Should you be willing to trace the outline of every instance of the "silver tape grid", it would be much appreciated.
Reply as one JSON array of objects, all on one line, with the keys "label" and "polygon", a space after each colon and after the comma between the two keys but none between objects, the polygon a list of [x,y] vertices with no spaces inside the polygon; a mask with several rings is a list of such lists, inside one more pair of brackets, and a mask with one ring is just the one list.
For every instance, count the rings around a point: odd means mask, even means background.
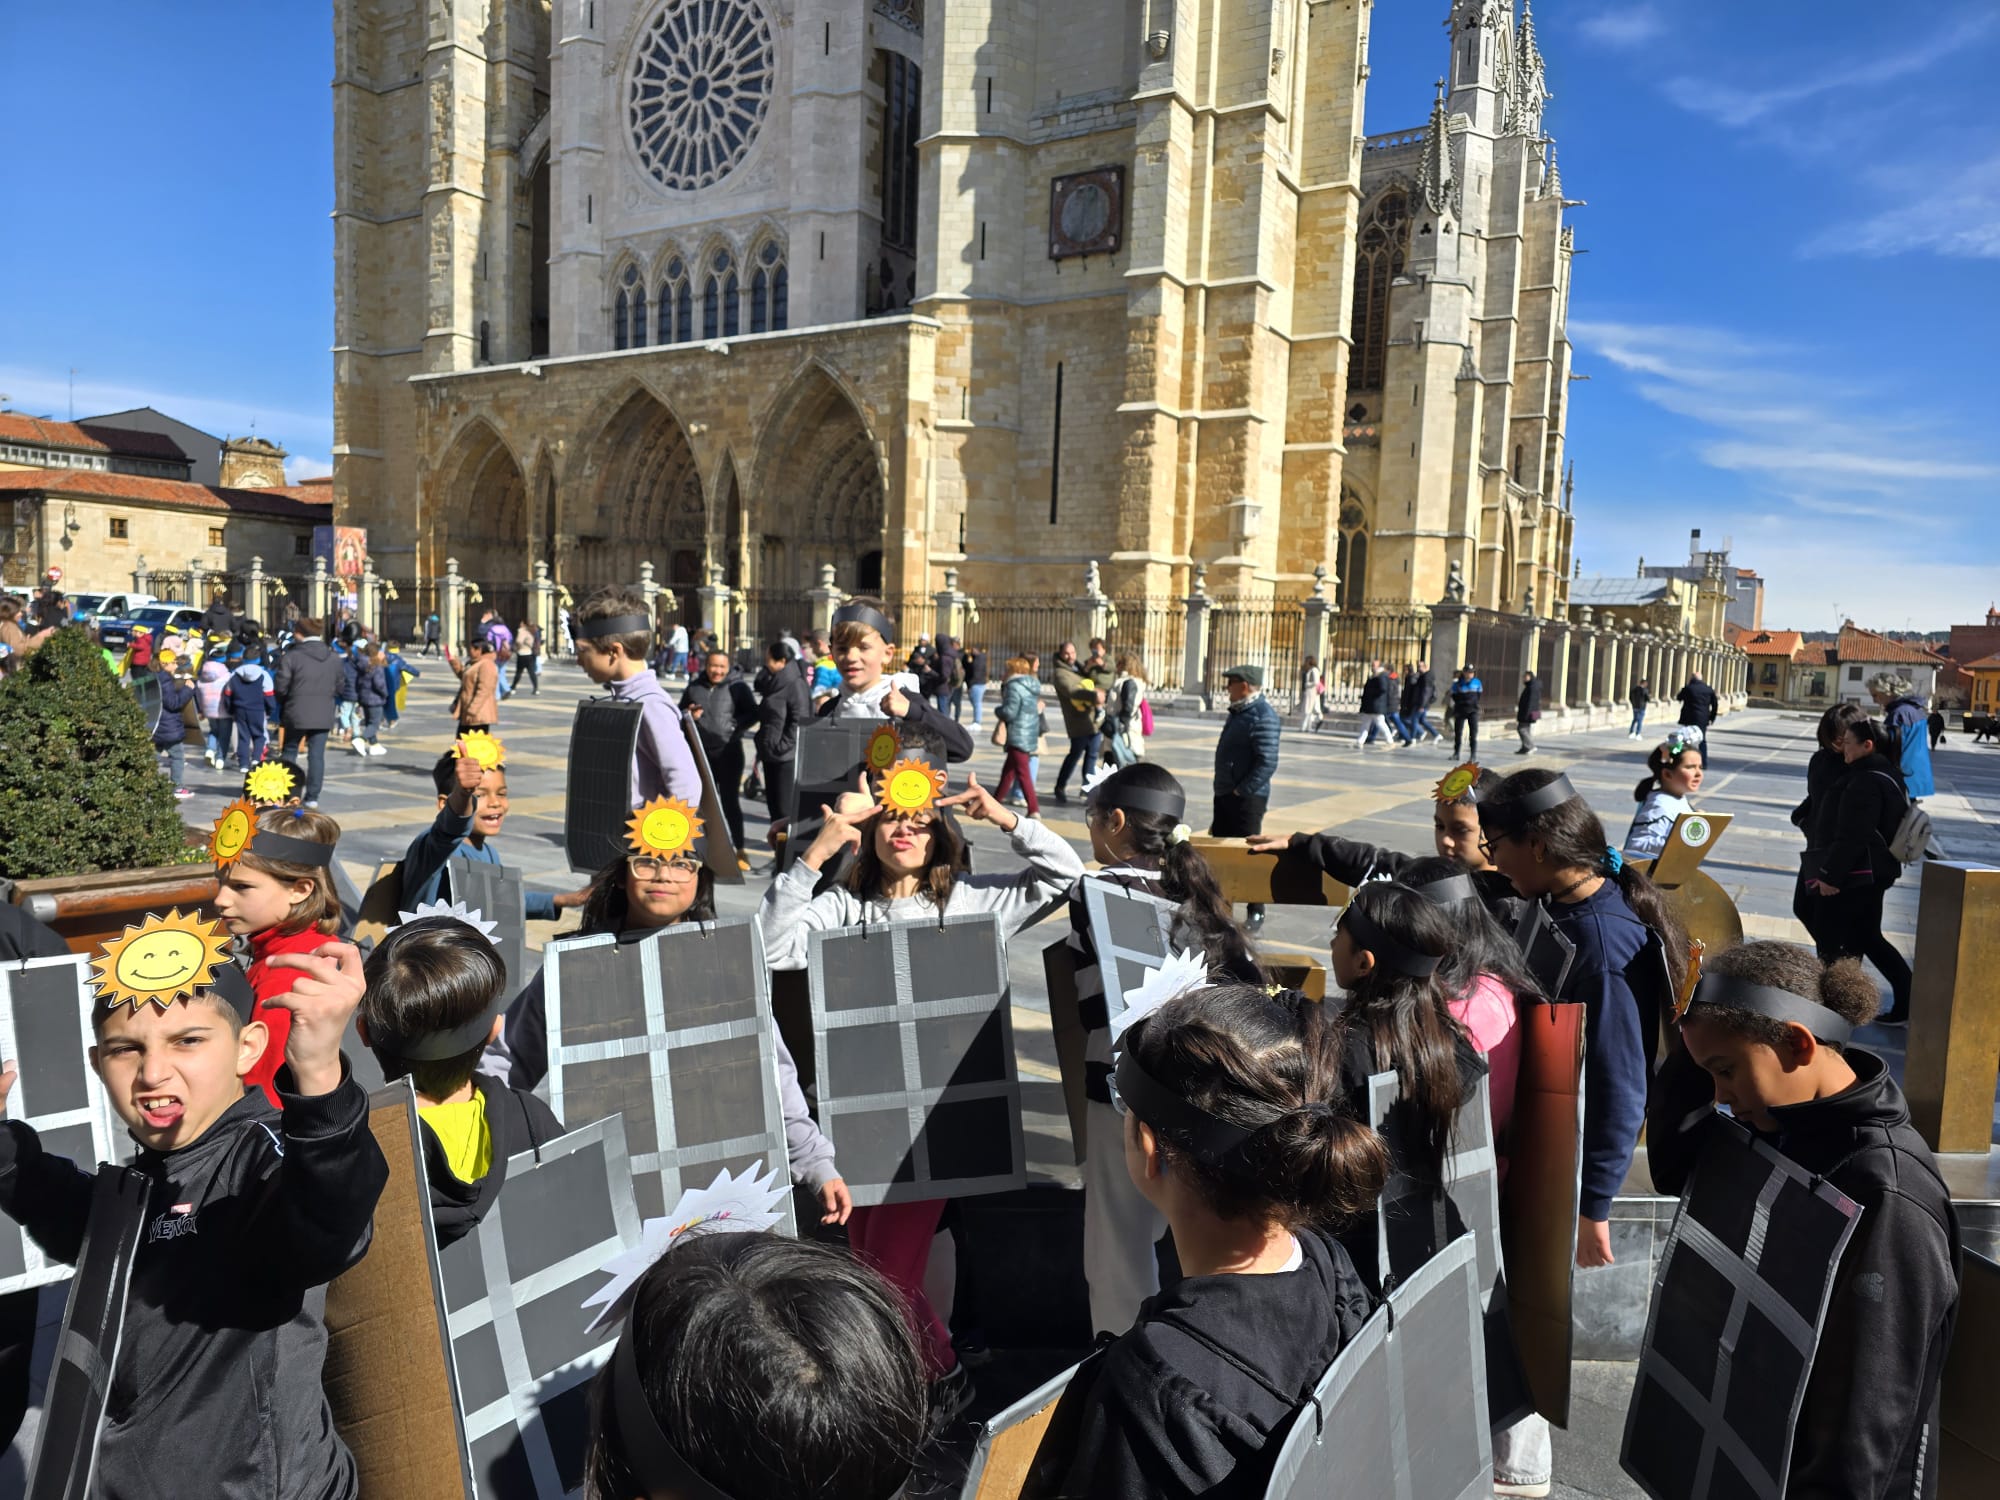
[{"label": "silver tape grid", "polygon": [[[1498,1211],[1497,1157],[1492,1138],[1489,1081],[1482,1075],[1472,1096],[1460,1105],[1459,1120],[1464,1122],[1471,1111],[1480,1138],[1467,1146],[1462,1123],[1453,1133],[1454,1150],[1445,1162],[1446,1189],[1486,1176],[1485,1209],[1476,1223],[1466,1220],[1466,1228],[1477,1238],[1483,1300],[1489,1298],[1503,1262]],[[1428,1198],[1429,1190],[1408,1174],[1397,1170],[1386,1185],[1377,1206],[1378,1273],[1386,1280],[1391,1273],[1387,1209],[1411,1198]],[[1379,1133],[1402,1094],[1400,1079],[1393,1071],[1371,1075],[1368,1081],[1371,1123]],[[1453,1203],[1465,1219],[1462,1207],[1454,1196]],[[1493,1268],[1493,1276],[1485,1275],[1487,1265]]]}]

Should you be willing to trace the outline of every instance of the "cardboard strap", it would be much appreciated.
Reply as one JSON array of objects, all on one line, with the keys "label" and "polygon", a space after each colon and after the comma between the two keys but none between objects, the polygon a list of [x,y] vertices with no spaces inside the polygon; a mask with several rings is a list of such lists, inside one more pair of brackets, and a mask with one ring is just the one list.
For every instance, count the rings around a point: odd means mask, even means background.
[{"label": "cardboard strap", "polygon": [[1186,798],[1183,792],[1118,785],[1115,777],[1091,794],[1088,801],[1100,809],[1120,808],[1128,811],[1153,813],[1179,821],[1185,817]]},{"label": "cardboard strap", "polygon": [[1436,973],[1443,957],[1421,953],[1401,942],[1372,918],[1352,900],[1343,910],[1339,925],[1345,925],[1359,946],[1374,956],[1377,964],[1396,973],[1416,978],[1426,978]]},{"label": "cardboard strap", "polygon": [[1757,1015],[1777,1021],[1801,1025],[1822,1042],[1841,1044],[1847,1041],[1855,1028],[1847,1019],[1827,1007],[1791,991],[1752,983],[1728,974],[1708,972],[1698,982],[1688,1010],[1705,1005]]},{"label": "cardboard strap", "polygon": [[1480,801],[1477,805],[1481,823],[1502,832],[1518,830],[1532,817],[1581,798],[1566,774],[1558,774],[1553,781],[1518,798],[1495,804]]},{"label": "cardboard strap", "polygon": [[1115,1067],[1115,1092],[1135,1116],[1198,1159],[1214,1165],[1257,1133],[1253,1128],[1236,1125],[1214,1118],[1157,1081],[1138,1062],[1129,1048],[1122,1053]]},{"label": "cardboard strap", "polygon": [[1448,907],[1462,902],[1479,900],[1479,894],[1469,875],[1458,873],[1430,883],[1412,887],[1423,897],[1434,904]]}]

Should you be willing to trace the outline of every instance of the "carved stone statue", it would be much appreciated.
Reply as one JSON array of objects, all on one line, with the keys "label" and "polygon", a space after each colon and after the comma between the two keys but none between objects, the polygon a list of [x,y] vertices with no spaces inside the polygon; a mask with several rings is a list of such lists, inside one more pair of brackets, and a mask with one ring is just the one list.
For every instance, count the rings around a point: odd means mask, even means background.
[{"label": "carved stone statue", "polygon": [[1444,590],[1446,601],[1455,604],[1463,604],[1467,596],[1467,588],[1460,563],[1456,558],[1449,562],[1448,575]]}]

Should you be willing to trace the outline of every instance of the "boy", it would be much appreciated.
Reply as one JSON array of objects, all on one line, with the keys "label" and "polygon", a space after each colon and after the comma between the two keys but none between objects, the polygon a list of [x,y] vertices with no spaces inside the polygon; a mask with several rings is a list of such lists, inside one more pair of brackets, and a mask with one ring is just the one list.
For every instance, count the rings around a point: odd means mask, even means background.
[{"label": "boy", "polygon": [[973,747],[968,731],[919,695],[917,679],[910,673],[889,673],[895,653],[896,627],[879,600],[855,597],[836,611],[831,635],[833,654],[841,679],[837,696],[818,710],[816,717],[826,719],[890,719],[900,722],[904,739],[921,739],[933,753],[953,763],[972,759]]},{"label": "boy", "polygon": [[[119,1358],[100,1433],[94,1493],[109,1498],[194,1493],[346,1500],[359,1494],[354,1461],[335,1433],[322,1388],[325,1284],[363,1257],[388,1168],[368,1128],[368,1096],[349,1075],[339,1042],[363,994],[361,954],[339,941],[270,960],[300,971],[291,992],[268,1002],[291,1011],[278,1109],[242,1082],[267,1045],[247,980],[229,958],[221,925],[171,914],[149,918],[105,947],[90,1063],[139,1150],[133,1166],[153,1180],[149,1222],[131,1271]],[[75,1262],[87,1228],[93,1179],[73,1162],[46,1154],[34,1129],[11,1120],[0,1125],[0,1207],[55,1258]],[[0,1103],[17,1077],[11,1061],[0,1074]]]},{"label": "boy", "polygon": [[1873,1018],[1880,994],[1853,958],[1825,965],[1808,949],[1778,942],[1751,942],[1709,958],[1653,1087],[1648,1109],[1649,1165],[1656,1189],[1678,1195],[1698,1168],[1711,1133],[1727,1129],[1708,1102],[1724,1105],[1786,1157],[1860,1204],[1861,1216],[1838,1267],[1795,1431],[1787,1494],[1928,1497],[1936,1494],[1940,1381],[1958,1306],[1959,1230],[1934,1158],[1912,1125],[1906,1100],[1882,1060],[1847,1043],[1851,1030]]},{"label": "boy", "polygon": [[[406,909],[438,900],[447,861],[457,857],[497,865],[504,862],[489,841],[499,834],[509,807],[505,764],[486,770],[474,756],[445,753],[434,766],[433,775],[440,810],[432,826],[412,842],[401,865],[401,903]],[[525,891],[525,916],[531,920],[556,921],[562,909],[583,904],[588,891],[554,893]]]},{"label": "boy", "polygon": [[702,784],[676,708],[646,661],[652,633],[645,600],[630,590],[611,588],[599,591],[579,607],[574,628],[576,659],[592,682],[609,685],[613,698],[641,705],[642,720],[629,780],[633,808],[665,795],[698,807],[702,800]]},{"label": "boy", "polygon": [[462,735],[477,730],[491,731],[497,719],[498,687],[499,674],[490,637],[476,637],[469,643],[467,660],[462,666],[447,646],[445,653],[446,663],[459,678],[461,684],[457,700],[458,733]]},{"label": "boy", "polygon": [[500,1033],[506,973],[500,956],[469,914],[420,918],[393,930],[371,954],[365,968],[367,987],[357,1022],[359,1039],[374,1052],[387,1078],[409,1077],[417,1095],[432,1215],[440,1248],[456,1242],[479,1224],[502,1189],[509,1157],[560,1137],[564,1128],[544,1101],[474,1071],[487,1044]]}]

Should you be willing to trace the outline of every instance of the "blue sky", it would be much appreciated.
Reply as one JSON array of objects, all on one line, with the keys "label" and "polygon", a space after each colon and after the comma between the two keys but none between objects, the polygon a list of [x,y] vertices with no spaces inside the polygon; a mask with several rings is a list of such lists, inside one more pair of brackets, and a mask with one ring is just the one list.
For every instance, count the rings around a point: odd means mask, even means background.
[{"label": "blue sky", "polygon": [[[2000,423],[1986,410],[1992,349],[2000,329],[2000,132],[1985,85],[2000,62],[2000,5],[1969,0],[1890,9],[1873,0],[1640,0],[1542,0],[1535,16],[1555,96],[1549,112],[1581,249],[1570,318],[1584,382],[1572,386],[1571,453],[1579,468],[1577,550],[1587,572],[1631,572],[1639,558],[1679,561],[1693,526],[1769,579],[1767,623],[1824,629],[1846,614],[1882,629],[1976,620],[2000,590]],[[0,235],[0,388],[14,408],[64,416],[74,366],[77,415],[150,402],[218,432],[257,431],[290,447],[298,474],[324,473],[331,444],[331,6],[313,2],[99,0],[94,6],[0,6],[0,136],[16,148],[8,234]],[[1445,0],[1376,0],[1367,129],[1379,132],[1422,123],[1444,55]]]}]

